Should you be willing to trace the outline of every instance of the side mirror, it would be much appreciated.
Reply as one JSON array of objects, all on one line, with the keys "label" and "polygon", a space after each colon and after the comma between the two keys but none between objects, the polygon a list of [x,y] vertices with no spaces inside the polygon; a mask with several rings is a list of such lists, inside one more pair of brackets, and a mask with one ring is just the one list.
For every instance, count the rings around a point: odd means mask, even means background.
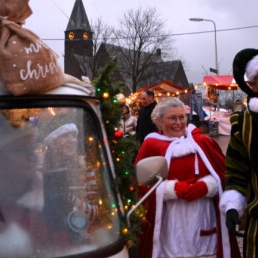
[{"label": "side mirror", "polygon": [[131,226],[130,221],[130,217],[132,213],[136,210],[143,201],[147,199],[150,194],[161,184],[163,180],[167,178],[168,172],[168,167],[166,159],[162,156],[155,156],[143,159],[137,163],[136,168],[136,173],[138,184],[143,186],[147,186],[152,185],[152,186],[146,194],[133,206],[127,214],[127,224],[130,229]]},{"label": "side mirror", "polygon": [[168,167],[166,159],[162,156],[153,156],[155,157],[151,157],[143,159],[137,163],[136,168],[136,172],[138,184],[144,186],[152,185],[157,181],[157,177],[155,176],[159,176],[163,178],[163,180],[167,178],[168,172]]}]

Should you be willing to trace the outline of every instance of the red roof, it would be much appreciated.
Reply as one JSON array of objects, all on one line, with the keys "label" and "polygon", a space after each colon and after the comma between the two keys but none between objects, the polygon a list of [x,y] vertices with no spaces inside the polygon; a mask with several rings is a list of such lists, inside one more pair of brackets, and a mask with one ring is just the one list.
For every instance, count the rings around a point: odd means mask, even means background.
[{"label": "red roof", "polygon": [[204,76],[202,84],[208,86],[213,87],[220,90],[236,90],[238,89],[238,85],[236,84],[232,75],[217,75],[215,76]]},{"label": "red roof", "polygon": [[175,84],[168,80],[164,80],[162,81],[149,86],[142,88],[137,91],[137,93],[140,93],[145,90],[149,90],[158,91],[158,93],[165,94],[169,93],[176,94],[185,93],[191,91],[191,89],[187,87],[183,87]]}]

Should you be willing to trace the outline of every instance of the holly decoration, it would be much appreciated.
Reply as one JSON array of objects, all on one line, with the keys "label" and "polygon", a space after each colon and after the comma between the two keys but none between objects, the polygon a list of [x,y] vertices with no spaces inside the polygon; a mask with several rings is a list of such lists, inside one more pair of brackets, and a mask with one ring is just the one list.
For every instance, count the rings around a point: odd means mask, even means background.
[{"label": "holly decoration", "polygon": [[[102,116],[107,134],[109,143],[111,149],[116,175],[116,179],[114,183],[114,187],[118,187],[122,196],[123,203],[125,211],[128,212],[138,200],[137,195],[137,185],[135,177],[135,168],[132,160],[136,151],[139,147],[139,143],[135,140],[135,136],[123,137],[123,133],[117,129],[119,126],[120,119],[122,115],[122,106],[124,103],[124,99],[121,92],[125,84],[122,82],[115,82],[112,76],[117,67],[117,58],[113,58],[106,66],[101,69],[98,77],[92,82],[96,89],[96,94],[101,100],[101,106]],[[143,206],[140,206],[138,210],[131,215],[130,220],[131,228],[128,230],[126,223],[123,224],[121,232],[128,246],[132,245],[138,241],[135,233],[140,231],[140,224],[145,213]]]}]

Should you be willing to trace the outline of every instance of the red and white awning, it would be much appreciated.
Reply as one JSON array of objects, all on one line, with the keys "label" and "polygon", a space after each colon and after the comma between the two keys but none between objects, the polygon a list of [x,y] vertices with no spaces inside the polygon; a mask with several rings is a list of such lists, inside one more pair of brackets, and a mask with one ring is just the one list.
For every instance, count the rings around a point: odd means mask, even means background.
[{"label": "red and white awning", "polygon": [[202,85],[207,85],[205,86],[213,87],[219,90],[237,90],[238,88],[238,86],[235,81],[232,75],[217,75],[215,76],[204,76],[202,83]]}]

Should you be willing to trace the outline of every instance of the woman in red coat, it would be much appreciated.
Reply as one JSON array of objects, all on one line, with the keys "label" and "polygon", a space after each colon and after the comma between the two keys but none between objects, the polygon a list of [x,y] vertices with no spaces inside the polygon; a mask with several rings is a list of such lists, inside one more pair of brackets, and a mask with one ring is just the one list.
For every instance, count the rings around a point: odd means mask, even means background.
[{"label": "woman in red coat", "polygon": [[[140,257],[171,257],[169,258],[186,257],[234,258],[241,257],[235,240],[235,247],[231,249],[231,242],[224,222],[225,218],[220,215],[218,207],[218,200],[223,191],[224,180],[225,176],[224,156],[218,144],[210,137],[202,134],[199,129],[192,125],[187,126],[187,119],[183,102],[176,98],[167,98],[156,106],[151,115],[153,121],[161,131],[158,133],[151,133],[145,139],[140,149],[136,159],[136,163],[142,159],[153,156],[164,156],[167,161],[169,169],[168,177],[145,202],[147,224],[146,222],[143,226],[139,247]],[[150,188],[139,186],[139,193],[141,197]],[[235,251],[234,255],[231,251]]]}]

